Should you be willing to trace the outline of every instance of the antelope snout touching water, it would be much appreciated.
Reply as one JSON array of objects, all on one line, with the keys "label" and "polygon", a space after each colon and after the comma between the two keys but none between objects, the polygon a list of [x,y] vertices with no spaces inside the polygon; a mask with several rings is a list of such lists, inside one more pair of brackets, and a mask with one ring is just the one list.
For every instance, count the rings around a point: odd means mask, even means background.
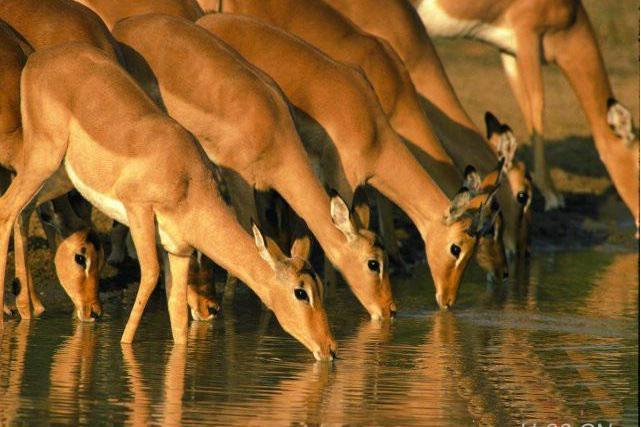
[{"label": "antelope snout touching water", "polygon": [[[364,191],[357,191],[351,211],[347,206],[346,202],[333,190],[330,203],[332,219],[335,225],[344,235],[348,243],[353,249],[352,253],[344,255],[350,257],[349,267],[343,270],[346,278],[360,278],[363,285],[351,288],[361,303],[367,310],[373,320],[388,319],[396,314],[396,306],[393,298],[389,276],[388,259],[380,239],[377,234],[369,230],[370,212],[367,200],[360,197],[364,195]],[[366,278],[365,282],[361,278]]]},{"label": "antelope snout touching water", "polygon": [[278,298],[270,298],[272,303],[271,307],[283,328],[307,347],[318,361],[331,360],[335,357],[337,346],[329,330],[327,317],[323,307],[324,293],[323,285],[309,263],[305,260],[297,256],[288,259],[274,241],[263,236],[256,224],[252,224],[252,229],[257,247],[260,255],[268,264],[282,283],[282,289],[278,289]]},{"label": "antelope snout touching water", "polygon": [[102,306],[98,296],[99,274],[104,264],[104,252],[96,233],[90,230],[82,230],[74,233],[61,242],[56,252],[55,259],[56,273],[61,284],[71,299],[75,307],[75,315],[81,321],[92,321],[102,315]]},{"label": "antelope snout touching water", "polygon": [[[440,233],[432,233],[426,243],[426,249],[428,264],[433,277],[436,290],[436,300],[440,308],[448,311],[455,303],[461,279],[465,269],[461,267],[466,265],[473,253],[476,245],[481,237],[493,233],[499,213],[496,205],[493,201],[499,187],[496,185],[482,190],[463,187],[453,199],[449,208],[445,213],[442,219],[443,226]],[[448,253],[442,253],[442,248],[448,248]],[[473,171],[469,169],[468,177]]]}]

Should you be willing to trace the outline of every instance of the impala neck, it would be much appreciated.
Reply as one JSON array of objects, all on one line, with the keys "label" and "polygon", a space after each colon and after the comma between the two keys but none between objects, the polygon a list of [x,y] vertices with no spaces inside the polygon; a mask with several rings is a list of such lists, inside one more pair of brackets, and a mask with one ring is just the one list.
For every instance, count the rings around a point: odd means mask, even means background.
[{"label": "impala neck", "polygon": [[381,150],[373,175],[368,182],[402,209],[410,218],[415,225],[424,239],[428,236],[431,228],[434,223],[441,220],[443,214],[449,206],[449,200],[432,178],[422,168],[402,142],[397,140],[395,143],[392,137],[386,139],[387,143],[382,144]]},{"label": "impala neck", "polygon": [[474,165],[483,176],[496,168],[497,158],[495,150],[485,138],[480,133],[478,129],[474,126],[470,128],[462,125],[452,118],[444,111],[427,99],[424,99],[423,106],[437,135],[459,170],[463,170],[468,165]]},{"label": "impala neck", "polygon": [[420,55],[408,68],[409,71],[418,93],[443,112],[455,123],[469,129],[476,129],[475,125],[464,109],[458,98],[429,37],[426,36],[420,47],[422,51]]},{"label": "impala neck", "polygon": [[308,164],[308,167],[298,169],[295,177],[278,174],[273,178],[273,187],[287,202],[297,215],[303,219],[307,226],[318,241],[329,260],[335,264],[338,260],[341,246],[345,243],[345,236],[335,227],[330,214],[330,198],[314,174],[300,142],[300,149],[283,155],[283,164]]},{"label": "impala neck", "polygon": [[274,273],[265,261],[260,257],[253,238],[239,224],[233,211],[227,207],[215,189],[210,189],[206,196],[200,197],[212,199],[207,203],[202,203],[200,208],[183,216],[182,222],[187,233],[187,241],[195,248],[250,287],[267,306],[271,308],[271,302],[269,288],[274,282]]}]

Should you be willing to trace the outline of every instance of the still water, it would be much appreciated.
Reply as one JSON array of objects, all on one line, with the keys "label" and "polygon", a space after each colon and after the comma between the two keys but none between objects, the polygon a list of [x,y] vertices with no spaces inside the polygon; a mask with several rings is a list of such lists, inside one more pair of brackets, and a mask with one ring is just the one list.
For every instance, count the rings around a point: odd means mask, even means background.
[{"label": "still water", "polygon": [[536,254],[519,278],[508,284],[488,288],[478,270],[468,271],[455,312],[437,312],[432,282],[426,277],[425,266],[420,266],[411,278],[394,280],[400,316],[391,323],[369,322],[353,296],[343,287],[330,291],[326,302],[339,348],[339,359],[332,364],[314,362],[312,355],[280,329],[249,293],[239,293],[233,306],[211,324],[192,323],[188,347],[172,346],[168,320],[160,297],[150,306],[133,345],[122,347],[119,342],[127,311],[108,306],[109,316],[93,325],[74,322],[67,313],[48,313],[45,318],[29,322],[7,321],[0,349],[0,424],[208,424],[263,425],[267,424],[464,425],[480,424],[499,425],[600,422],[604,425],[638,424],[638,260],[638,253],[584,252]]}]

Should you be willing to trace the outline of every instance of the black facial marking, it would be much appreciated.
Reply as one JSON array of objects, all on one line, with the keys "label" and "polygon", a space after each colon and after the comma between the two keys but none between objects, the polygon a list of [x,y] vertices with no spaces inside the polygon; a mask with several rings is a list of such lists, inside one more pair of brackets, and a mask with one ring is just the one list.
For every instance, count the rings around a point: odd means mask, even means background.
[{"label": "black facial marking", "polygon": [[610,108],[618,102],[616,99],[612,98],[608,98],[607,103],[608,110]]},{"label": "black facial marking", "polygon": [[315,273],[313,269],[309,266],[305,266],[300,270],[299,270],[298,274],[302,276],[303,275],[309,275],[313,280],[315,277]]},{"label": "black facial marking", "polygon": [[101,244],[100,239],[98,235],[95,231],[91,230],[87,233],[86,241],[94,246],[95,249],[98,250],[101,248]]},{"label": "black facial marking", "polygon": [[384,243],[380,237],[377,234],[374,240],[373,246],[380,249],[384,251],[385,249]]}]

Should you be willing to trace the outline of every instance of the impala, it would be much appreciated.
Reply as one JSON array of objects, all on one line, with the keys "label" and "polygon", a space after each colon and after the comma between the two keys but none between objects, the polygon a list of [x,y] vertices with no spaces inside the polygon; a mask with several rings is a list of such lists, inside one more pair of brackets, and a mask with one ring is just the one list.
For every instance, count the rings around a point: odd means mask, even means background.
[{"label": "impala", "polygon": [[[20,173],[22,155],[22,132],[20,112],[20,73],[28,55],[35,49],[40,49],[73,40],[87,41],[104,50],[114,60],[117,56],[113,39],[99,19],[93,12],[71,1],[61,0],[1,0],[0,5],[0,19],[5,20],[9,26],[0,21],[0,71],[2,75],[2,89],[0,96],[0,167],[13,173]],[[79,320],[93,320],[91,306],[95,309],[93,314],[97,316],[101,312],[97,289],[98,269],[86,270],[82,281],[76,275],[76,270],[83,269],[75,255],[80,253],[81,249],[95,247],[90,256],[82,255],[90,264],[99,265],[94,257],[98,248],[93,245],[98,241],[89,242],[85,231],[82,238],[77,237],[64,242],[66,256],[60,256],[60,249],[56,255],[56,265],[60,280],[76,307],[75,311]],[[32,213],[36,206],[55,197],[48,188],[44,188],[36,202],[28,205],[16,222],[14,230],[14,249],[16,269],[16,308],[22,319],[40,315],[45,310],[37,293],[28,267],[27,248],[29,221]],[[71,232],[87,225],[77,222],[71,223],[72,218],[67,214],[68,225],[64,236],[69,236]]]},{"label": "impala", "polygon": [[[323,0],[351,20],[363,30],[387,41],[398,54],[402,60],[409,73],[418,93],[423,97],[422,103],[432,126],[446,150],[461,171],[467,164],[475,164],[481,173],[488,174],[494,169],[497,159],[495,144],[485,139],[462,106],[454,91],[437,54],[416,10],[408,0]],[[513,215],[508,221],[517,227],[506,227],[505,233],[517,233],[519,243],[527,233],[528,227],[523,220],[524,216],[519,198],[522,187],[514,188],[512,182],[522,182],[526,180],[524,167],[510,168],[511,180],[505,183],[512,189],[512,201],[504,200],[502,216]],[[493,135],[499,139],[511,139],[514,135],[505,133],[499,128],[493,130]],[[514,254],[508,250],[508,259]],[[510,236],[509,241],[515,241],[514,236]]]},{"label": "impala", "polygon": [[161,13],[167,15],[180,17],[193,21],[204,15],[203,11],[195,0],[137,0],[133,1],[127,0],[75,0],[88,7],[98,14],[110,29],[121,19],[137,15],[152,13]]},{"label": "impala", "polygon": [[[424,169],[442,186],[449,197],[455,195],[460,179],[452,160],[433,133],[410,78],[401,61],[388,44],[361,31],[350,21],[328,5],[319,0],[267,0],[259,2],[248,0],[226,0],[222,2],[222,11],[253,16],[294,34],[313,45],[334,59],[361,67],[372,85],[393,129],[403,137],[408,147]],[[498,196],[505,214],[504,227],[508,230],[516,230],[515,217],[509,210],[511,201],[509,190],[502,187]],[[514,251],[516,231],[504,232],[506,250]],[[394,241],[393,230],[388,227],[382,230],[387,244]],[[396,250],[392,247],[388,249],[392,255]],[[389,205],[379,203],[384,208]],[[388,214],[383,217],[392,217]]]},{"label": "impala", "polygon": [[559,66],[577,95],[590,125],[600,157],[611,177],[615,187],[632,214],[638,230],[639,224],[639,141],[634,131],[630,112],[615,99],[589,18],[580,0],[509,0],[498,3],[490,0],[412,0],[429,33],[436,37],[466,37],[489,43],[500,50],[504,68],[514,94],[524,115],[534,150],[534,168],[533,181],[545,196],[547,209],[562,206],[563,200],[554,187],[547,168],[544,153],[544,125],[543,121],[544,99],[541,63],[554,63]]},{"label": "impala", "polygon": [[[351,195],[358,186],[368,183],[386,195],[407,213],[416,225],[425,242],[427,257],[437,291],[437,302],[445,309],[454,303],[462,274],[474,250],[478,233],[475,214],[468,211],[471,195],[467,190],[459,194],[452,203],[426,172],[421,167],[389,124],[368,82],[358,70],[335,61],[301,40],[276,28],[251,18],[226,14],[212,14],[201,18],[197,23],[215,34],[255,65],[265,71],[278,83],[292,103],[303,113],[299,115],[299,128],[304,136],[308,151],[328,181],[345,194]],[[317,129],[309,127],[309,122],[303,115],[309,116],[322,125],[331,140],[319,136]],[[471,203],[476,206],[488,195],[484,194]],[[490,224],[484,224],[479,228],[489,228]]]},{"label": "impala", "polygon": [[[253,190],[275,189],[306,223],[323,248],[328,258],[343,275],[361,303],[374,318],[387,318],[395,310],[384,254],[373,233],[357,225],[340,195],[329,197],[315,175],[293,123],[289,108],[279,88],[269,77],[250,65],[238,54],[205,30],[183,19],[164,15],[143,15],[122,20],[114,27],[113,34],[123,46],[128,68],[139,81],[152,92],[158,93],[169,114],[185,126],[198,139],[208,156],[221,170],[241,223],[248,228],[251,217],[257,216]],[[370,267],[375,263],[379,265],[378,270]],[[157,89],[152,86],[157,81]]]},{"label": "impala", "polygon": [[304,260],[287,258],[253,225],[254,242],[238,223],[218,192],[211,168],[201,147],[186,130],[165,115],[122,69],[103,52],[82,42],[68,44],[34,53],[26,63],[21,80],[24,140],[22,168],[0,200],[0,296],[3,292],[8,244],[12,226],[21,210],[53,177],[66,177],[66,186],[59,181],[58,192],[68,191],[73,185],[92,204],[109,216],[129,226],[139,259],[141,270],[140,286],[122,338],[124,344],[132,341],[146,303],[157,282],[160,270],[156,246],[156,234],[167,252],[173,283],[168,291],[168,303],[173,336],[176,343],[184,343],[187,338],[187,279],[190,256],[194,248],[199,250],[249,285],[267,306],[274,311],[283,328],[304,344],[319,359],[331,359],[335,347],[323,305],[322,284]]}]

